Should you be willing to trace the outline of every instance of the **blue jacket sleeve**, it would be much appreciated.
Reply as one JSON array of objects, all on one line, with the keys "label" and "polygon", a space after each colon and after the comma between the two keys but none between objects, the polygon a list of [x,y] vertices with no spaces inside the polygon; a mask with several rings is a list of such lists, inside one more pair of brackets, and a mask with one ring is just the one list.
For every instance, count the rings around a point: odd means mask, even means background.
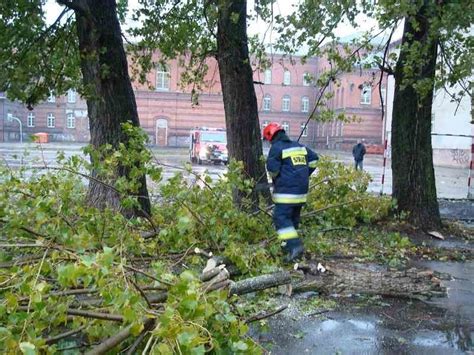
[{"label": "blue jacket sleeve", "polygon": [[279,175],[281,167],[282,162],[281,159],[281,149],[278,148],[274,145],[272,145],[269,152],[266,165],[269,173],[272,178],[273,179],[277,177]]},{"label": "blue jacket sleeve", "polygon": [[308,162],[309,174],[310,175],[313,173],[316,168],[317,164],[318,159],[319,161],[319,156],[312,150],[306,147],[307,153]]}]

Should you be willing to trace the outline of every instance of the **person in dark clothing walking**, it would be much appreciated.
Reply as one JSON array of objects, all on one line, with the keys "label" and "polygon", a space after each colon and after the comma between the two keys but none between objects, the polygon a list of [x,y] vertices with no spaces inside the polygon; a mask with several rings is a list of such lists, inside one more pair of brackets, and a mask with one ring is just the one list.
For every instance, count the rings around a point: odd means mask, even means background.
[{"label": "person in dark clothing walking", "polygon": [[361,141],[362,140],[357,140],[357,144],[353,147],[352,153],[355,161],[355,169],[358,170],[358,169],[363,170],[363,162],[364,156],[366,153],[366,149],[364,145]]},{"label": "person in dark clothing walking", "polygon": [[280,124],[272,121],[263,131],[263,137],[267,140],[271,142],[271,147],[266,164],[267,169],[273,180],[273,194],[272,196],[275,207],[273,213],[273,221],[279,238],[282,242],[283,251],[286,253],[285,261],[291,262],[301,257],[304,251],[303,244],[297,232],[300,220],[300,215],[302,207],[306,202],[309,185],[309,177],[315,169],[317,161],[319,158],[317,154],[310,149],[297,142],[291,141]]}]

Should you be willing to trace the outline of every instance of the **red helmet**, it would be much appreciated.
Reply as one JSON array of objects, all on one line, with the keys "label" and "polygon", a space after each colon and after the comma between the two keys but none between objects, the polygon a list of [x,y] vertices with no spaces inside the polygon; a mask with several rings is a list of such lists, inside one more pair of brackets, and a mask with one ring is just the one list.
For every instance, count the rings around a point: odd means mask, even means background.
[{"label": "red helmet", "polygon": [[264,128],[263,132],[263,136],[267,141],[271,141],[275,134],[280,131],[284,130],[282,126],[279,123],[275,122],[271,122]]}]

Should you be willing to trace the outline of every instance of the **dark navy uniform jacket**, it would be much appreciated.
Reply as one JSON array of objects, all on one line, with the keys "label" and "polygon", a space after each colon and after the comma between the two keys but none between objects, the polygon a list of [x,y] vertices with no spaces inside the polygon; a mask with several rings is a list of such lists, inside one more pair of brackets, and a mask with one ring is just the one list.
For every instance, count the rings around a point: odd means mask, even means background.
[{"label": "dark navy uniform jacket", "polygon": [[302,204],[306,202],[309,182],[309,177],[315,169],[317,161],[319,158],[315,152],[301,144],[290,140],[281,130],[272,141],[272,145],[267,160],[267,169],[273,179],[274,186],[273,193],[273,202],[283,204]]}]

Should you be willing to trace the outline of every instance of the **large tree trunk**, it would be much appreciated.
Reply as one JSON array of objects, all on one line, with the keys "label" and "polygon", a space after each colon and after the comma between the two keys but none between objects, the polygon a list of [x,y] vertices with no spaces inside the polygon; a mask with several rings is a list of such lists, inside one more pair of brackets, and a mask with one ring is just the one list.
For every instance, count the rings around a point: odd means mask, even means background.
[{"label": "large tree trunk", "polygon": [[[138,127],[139,121],[135,99],[128,71],[127,60],[122,41],[120,24],[118,20],[115,0],[82,0],[84,1],[62,2],[75,10],[81,60],[81,67],[84,86],[87,91],[87,103],[91,136],[91,143],[94,148],[98,148],[108,144],[115,148],[121,143],[127,144],[129,137],[122,131],[121,124],[129,122]],[[132,209],[123,209],[121,205],[121,197],[117,191],[104,184],[91,180],[89,186],[89,203],[100,208],[109,207],[122,211],[127,216],[150,215],[150,203],[146,183],[146,179],[143,174],[139,179],[140,186],[138,190],[131,193],[138,196],[140,207]],[[120,177],[125,177],[129,179],[130,169],[120,165],[117,170],[115,180]],[[93,163],[100,163],[101,158]],[[106,181],[113,186],[113,181]],[[92,173],[97,176],[96,172]]]},{"label": "large tree trunk", "polygon": [[[428,13],[427,1],[420,9],[414,18],[418,25],[415,29],[412,23],[413,18],[406,18],[403,37],[403,43],[395,72],[395,89],[392,126],[392,146],[393,196],[397,201],[399,211],[409,212],[409,219],[416,225],[424,229],[438,228],[441,224],[437,197],[433,164],[431,137],[431,126],[432,106],[437,48],[437,42],[429,36],[429,17],[434,15]],[[405,71],[407,58],[411,55],[408,50],[417,44],[426,50],[426,54],[418,65],[410,65],[409,71]],[[419,84],[425,81],[431,86],[423,96],[417,91],[411,82],[407,84],[406,79],[406,72],[413,72],[413,82]],[[422,55],[419,51],[416,55]]]},{"label": "large tree trunk", "polygon": [[378,295],[407,298],[431,297],[446,296],[446,288],[441,283],[441,275],[431,270],[414,268],[399,270],[390,269],[376,264],[365,264],[333,262],[325,264],[327,271],[324,273],[317,272],[316,265],[310,265],[302,268],[306,272],[305,279],[293,285],[294,292],[315,291],[325,294],[340,294],[344,295],[353,294],[361,294]]},{"label": "large tree trunk", "polygon": [[[226,121],[228,146],[229,155],[232,159],[243,162],[245,175],[257,182],[257,188],[252,195],[252,199],[255,203],[258,198],[256,190],[260,190],[268,198],[269,192],[267,184],[267,178],[264,163],[261,159],[262,153],[262,148],[257,101],[254,87],[252,70],[249,57],[246,19],[247,15],[247,0],[228,0],[219,2],[218,12],[217,53],[219,71],[222,88]],[[236,202],[240,202],[242,196],[239,194]]]}]

